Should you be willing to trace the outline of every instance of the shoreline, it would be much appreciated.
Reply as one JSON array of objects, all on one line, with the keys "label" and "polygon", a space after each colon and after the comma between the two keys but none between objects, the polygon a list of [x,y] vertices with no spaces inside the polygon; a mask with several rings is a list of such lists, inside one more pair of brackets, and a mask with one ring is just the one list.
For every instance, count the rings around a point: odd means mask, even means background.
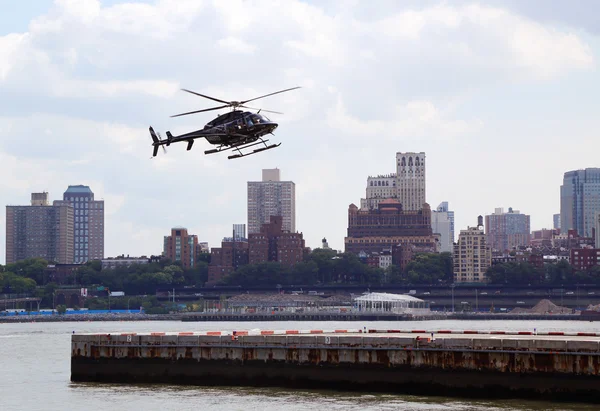
[{"label": "shoreline", "polygon": [[315,314],[305,314],[301,315],[295,314],[238,314],[216,313],[207,314],[189,313],[154,314],[139,314],[113,313],[115,314],[98,314],[36,315],[1,316],[0,324],[46,322],[96,322],[119,321],[170,321],[193,322],[257,322],[280,321],[396,321],[410,321],[471,320],[491,321],[516,320],[538,320],[545,321],[549,320],[576,321],[598,321],[600,316],[591,317],[580,315],[524,314],[440,314],[428,316],[422,316],[359,314],[346,315],[334,314],[319,315]]},{"label": "shoreline", "polygon": [[141,314],[93,314],[45,315],[30,315],[8,316],[0,317],[0,324],[14,323],[57,322],[94,322],[117,321],[181,321],[182,314]]}]

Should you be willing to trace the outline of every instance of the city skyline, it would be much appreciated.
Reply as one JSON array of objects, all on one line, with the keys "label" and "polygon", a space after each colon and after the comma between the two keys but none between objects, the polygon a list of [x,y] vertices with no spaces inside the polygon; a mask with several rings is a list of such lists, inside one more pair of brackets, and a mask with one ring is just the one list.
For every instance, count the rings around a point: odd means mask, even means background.
[{"label": "city skyline", "polygon": [[[1,0],[8,12],[0,17],[0,163],[4,172],[0,187],[2,205],[27,204],[31,193],[47,191],[56,199],[69,183],[92,186],[96,198],[105,200],[105,256],[160,254],[162,236],[172,227],[183,225],[212,247],[231,234],[231,225],[246,221],[246,184],[263,169],[279,167],[296,186],[296,231],[303,232],[307,247],[317,248],[325,236],[333,249],[343,249],[348,205],[365,196],[365,178],[395,171],[392,156],[398,152],[427,152],[426,200],[432,208],[447,200],[455,214],[456,234],[496,207],[512,206],[531,216],[531,229],[552,228],[554,214],[560,213],[560,187],[565,172],[599,166],[595,150],[580,150],[597,145],[596,97],[600,89],[597,63],[600,51],[599,32],[593,18],[600,10],[595,2],[544,3],[494,0],[486,3],[430,1],[386,2],[379,7],[358,3],[292,1],[231,7],[216,3],[140,1],[130,5],[119,1],[44,1],[14,4]],[[229,100],[238,100],[293,86],[303,87],[296,92],[274,96],[264,101],[264,108],[286,113],[268,115],[280,124],[271,142],[283,142],[279,149],[231,162],[221,155],[202,155],[208,144],[199,140],[191,152],[173,145],[152,160],[148,125],[177,134],[202,126],[215,116],[207,114],[171,119],[172,114],[206,107],[196,98],[178,90],[183,87]],[[0,242],[0,264],[6,261],[4,235]],[[4,214],[0,231],[6,231]]]}]

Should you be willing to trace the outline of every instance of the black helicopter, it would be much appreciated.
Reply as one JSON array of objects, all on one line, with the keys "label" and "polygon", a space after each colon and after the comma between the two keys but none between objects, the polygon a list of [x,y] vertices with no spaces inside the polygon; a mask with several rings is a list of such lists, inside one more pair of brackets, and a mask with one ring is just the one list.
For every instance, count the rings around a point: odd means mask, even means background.
[{"label": "black helicopter", "polygon": [[[157,155],[160,146],[166,153],[165,146],[178,142],[187,142],[187,150],[191,150],[196,138],[205,138],[210,144],[217,145],[217,148],[204,151],[206,155],[228,150],[237,150],[237,154],[229,155],[228,159],[239,158],[278,147],[282,143],[267,145],[268,139],[262,139],[267,134],[271,134],[279,126],[260,113],[261,111],[270,113],[283,114],[275,111],[257,109],[245,106],[246,103],[266,97],[300,88],[294,87],[243,101],[226,101],[185,89],[183,91],[224,104],[220,106],[170,116],[175,117],[232,107],[232,111],[219,116],[205,125],[203,129],[177,136],[173,136],[169,131],[166,132],[167,138],[163,139],[150,126],[149,130],[153,141],[153,158]],[[245,153],[241,150],[261,144],[265,145]],[[243,108],[259,111],[256,113],[237,109]]]}]

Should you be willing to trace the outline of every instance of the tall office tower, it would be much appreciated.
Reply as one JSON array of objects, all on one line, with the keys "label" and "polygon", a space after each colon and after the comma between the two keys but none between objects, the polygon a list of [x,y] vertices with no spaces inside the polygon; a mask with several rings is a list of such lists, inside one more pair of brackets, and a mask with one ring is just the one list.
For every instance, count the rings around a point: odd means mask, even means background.
[{"label": "tall office tower", "polygon": [[400,153],[396,153],[397,174],[397,181],[396,186],[398,199],[403,205],[403,209],[408,211],[410,210],[414,211],[421,210],[426,200],[426,183],[425,152],[416,153],[414,152]]},{"label": "tall office tower", "polygon": [[236,241],[244,239],[247,239],[246,234],[246,225],[244,224],[233,224],[233,234],[234,238]]},{"label": "tall office tower", "polygon": [[560,214],[553,214],[553,228],[556,229],[560,229]]},{"label": "tall office tower", "polygon": [[600,212],[600,168],[587,168],[583,170],[568,171],[564,175],[563,184],[560,188],[561,196],[560,228],[562,233],[568,233],[569,230],[576,230],[578,235],[582,237],[593,237],[592,228],[594,229],[596,213]]},{"label": "tall office tower", "polygon": [[67,204],[49,206],[47,193],[32,193],[31,206],[6,206],[6,260],[7,264],[30,258],[41,258],[61,264],[70,264],[73,260],[73,208]]},{"label": "tall office tower", "polygon": [[487,280],[484,274],[491,265],[492,255],[490,247],[486,243],[486,237],[482,226],[483,218],[479,215],[477,227],[469,227],[465,230],[461,230],[457,242],[454,246],[453,270],[455,283],[478,282],[484,282]]},{"label": "tall office tower", "polygon": [[195,263],[195,258],[198,253],[198,238],[196,235],[188,234],[187,228],[181,227],[175,227],[171,229],[171,236],[164,236],[163,255],[170,260],[174,262],[180,262],[183,268],[193,268]]},{"label": "tall office tower", "polygon": [[529,245],[530,239],[530,215],[521,214],[518,210],[509,209],[505,214],[503,208],[496,208],[493,214],[485,216],[486,234],[486,240],[491,249],[503,252],[508,251],[521,246],[525,246]]},{"label": "tall office tower", "polygon": [[295,224],[295,184],[291,181],[280,181],[280,169],[264,169],[262,172],[262,181],[256,182],[249,181],[247,186],[248,198],[248,235],[254,233],[259,233],[263,224],[270,223],[270,216],[281,216],[283,219],[283,232],[294,233],[296,229]]},{"label": "tall office tower", "polygon": [[361,200],[361,209],[377,209],[379,202],[389,198],[393,198],[401,203],[404,211],[414,211],[421,210],[426,200],[426,180],[425,153],[405,152],[407,153],[398,152],[396,155],[396,173],[381,175],[374,177],[368,177],[366,193],[366,198]]},{"label": "tall office tower", "polygon": [[448,202],[442,202],[437,208],[436,210],[432,210],[431,222],[433,234],[434,233],[440,234],[440,252],[453,252],[454,236],[454,211],[449,211]]},{"label": "tall office tower", "polygon": [[70,204],[74,210],[74,263],[84,263],[91,260],[102,260],[104,257],[104,200],[94,200],[94,195],[89,186],[81,185],[69,185],[67,190],[64,192],[62,201],[55,201],[55,204]]}]

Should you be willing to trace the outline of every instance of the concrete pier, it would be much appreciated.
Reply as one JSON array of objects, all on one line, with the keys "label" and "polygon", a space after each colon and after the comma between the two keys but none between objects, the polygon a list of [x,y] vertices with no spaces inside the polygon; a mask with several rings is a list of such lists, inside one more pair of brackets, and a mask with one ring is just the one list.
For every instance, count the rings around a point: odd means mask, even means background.
[{"label": "concrete pier", "polygon": [[466,331],[462,333],[442,332],[433,336],[426,331],[375,330],[365,333],[360,330],[310,330],[303,332],[296,330],[286,331],[169,333],[129,334],[74,334],[72,338],[71,381],[92,381],[128,383],[153,382],[195,385],[233,385],[328,388],[347,390],[380,391],[416,394],[479,397],[520,397],[592,402],[600,402],[600,337],[591,332],[580,335],[533,335],[529,332],[506,335]]}]

